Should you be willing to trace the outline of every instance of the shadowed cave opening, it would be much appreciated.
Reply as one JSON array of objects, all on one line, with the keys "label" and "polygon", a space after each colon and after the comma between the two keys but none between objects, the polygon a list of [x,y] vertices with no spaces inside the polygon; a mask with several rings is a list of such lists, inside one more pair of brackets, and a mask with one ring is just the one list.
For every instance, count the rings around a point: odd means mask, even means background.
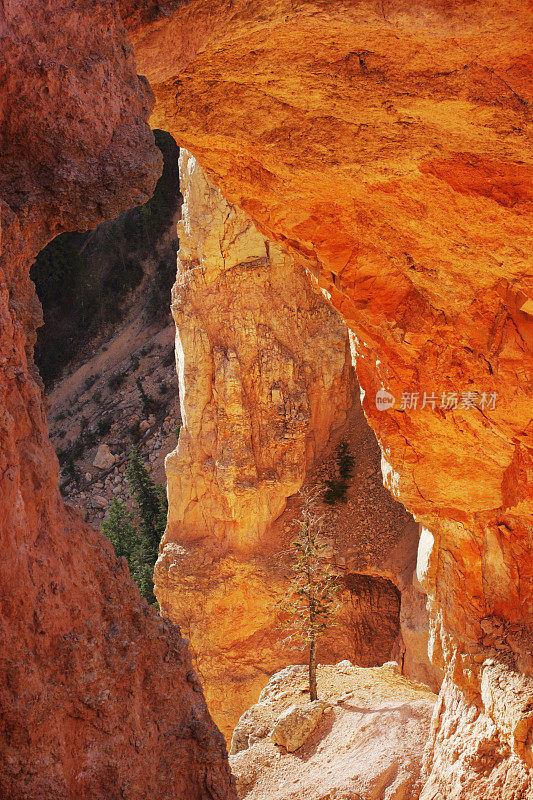
[{"label": "shadowed cave opening", "polygon": [[400,631],[400,618],[401,594],[392,581],[378,576],[352,573],[344,576],[343,583],[349,593],[349,598],[343,609],[340,620],[343,637],[349,646],[349,658],[353,663],[363,667],[378,666],[397,657],[397,642]]}]

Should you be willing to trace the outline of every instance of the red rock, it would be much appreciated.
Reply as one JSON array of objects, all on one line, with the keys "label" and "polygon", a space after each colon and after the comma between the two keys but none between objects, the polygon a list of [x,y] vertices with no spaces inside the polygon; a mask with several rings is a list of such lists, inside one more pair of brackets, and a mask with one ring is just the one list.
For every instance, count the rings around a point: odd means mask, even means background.
[{"label": "red rock", "polygon": [[[533,288],[528,264],[531,199],[526,170],[531,140],[526,137],[529,66],[528,8],[517,1],[356,3],[199,0],[158,6],[153,0],[120,3],[135,40],[138,67],[148,75],[158,100],[152,123],[167,129],[198,158],[229,201],[243,209],[263,233],[307,263],[355,333],[358,377],[365,393],[365,410],[382,444],[388,485],[432,532],[434,549],[427,574],[434,659],[450,672],[434,722],[424,798],[514,798],[531,790],[527,773],[532,721],[522,706],[506,709],[482,688],[481,668],[468,654],[479,648],[480,620],[491,614],[520,627],[507,656],[513,669],[502,674],[503,684],[526,693],[516,676],[531,675],[530,625],[533,614],[530,390]],[[39,386],[30,359],[39,310],[27,275],[32,256],[55,234],[67,228],[85,228],[146,197],[156,176],[155,152],[144,121],[149,100],[110,2],[14,2],[4,5],[0,20],[1,52],[0,299],[0,485],[1,489],[3,750],[8,768],[2,789],[11,797],[98,796],[103,785],[118,794],[120,781],[132,777],[139,798],[155,775],[160,782],[151,796],[192,796],[181,781],[190,780],[199,797],[220,781],[222,796],[228,781],[223,753],[196,729],[206,749],[190,745],[191,717],[206,712],[180,703],[190,690],[157,675],[162,687],[172,685],[180,722],[165,690],[141,693],[153,660],[129,653],[141,670],[132,700],[117,685],[118,705],[97,706],[123,656],[111,640],[121,615],[129,643],[136,640],[131,584],[110,576],[112,555],[58,503],[56,462],[47,439]],[[383,386],[399,399],[404,391],[499,393],[495,409],[376,410],[373,398]],[[147,758],[128,737],[144,699],[167,747]],[[174,789],[164,774],[177,769],[168,740],[186,730],[187,760],[179,766]],[[83,638],[79,659],[63,656],[58,639],[72,631]],[[100,666],[93,695],[77,684],[88,675],[92,648]],[[107,735],[93,732],[98,712]]]},{"label": "red rock", "polygon": [[[529,234],[531,227],[531,139],[526,133],[531,95],[528,10],[520,2],[388,2],[380,6],[366,2],[223,2],[199,0],[181,5],[177,14],[156,14],[151,3],[121,5],[133,37],[139,68],[148,75],[157,100],[151,123],[171,131],[178,143],[192,152],[228,200],[245,211],[261,231],[306,264],[354,332],[358,379],[365,394],[363,407],[383,449],[385,483],[433,535],[434,547],[429,591],[434,661],[454,672],[456,687],[481,706],[479,668],[452,669],[453,663],[478,647],[479,620],[493,613],[519,626],[526,642],[533,617],[533,582],[531,547],[533,539],[531,390],[533,329]],[[436,407],[401,409],[403,392],[435,395]],[[528,651],[514,645],[508,655],[516,671],[532,674]],[[398,401],[393,409],[380,412],[373,401],[383,387]],[[449,797],[443,763],[440,775],[429,779],[436,792]],[[506,723],[500,715],[493,715],[496,732],[491,747],[496,754]],[[440,398],[457,391],[458,408],[440,409]],[[461,405],[461,392],[477,392],[476,410]],[[480,400],[497,392],[494,409]],[[467,782],[474,797],[475,776],[473,766]],[[437,735],[434,746],[446,753],[446,745]],[[455,702],[450,692],[442,694],[445,704]]]},{"label": "red rock", "polygon": [[194,675],[185,639],[142,601],[123,562],[115,560],[110,543],[61,503],[58,490],[58,463],[48,439],[41,383],[31,358],[36,326],[41,323],[40,307],[28,275],[32,258],[45,243],[63,229],[86,228],[148,197],[161,165],[146,120],[152,100],[146,83],[137,78],[131,50],[111,2],[11,2],[0,11],[1,152],[0,197],[0,607],[0,796],[14,800],[86,799],[128,797],[134,799],[233,797],[224,741],[212,723]]}]

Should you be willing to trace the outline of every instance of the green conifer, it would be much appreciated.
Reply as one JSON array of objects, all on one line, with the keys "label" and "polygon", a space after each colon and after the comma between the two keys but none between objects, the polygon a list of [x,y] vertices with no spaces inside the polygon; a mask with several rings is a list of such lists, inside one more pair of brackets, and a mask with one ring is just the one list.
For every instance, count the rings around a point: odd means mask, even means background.
[{"label": "green conifer", "polygon": [[102,524],[102,531],[110,540],[114,548],[117,557],[126,557],[131,574],[134,575],[137,568],[137,564],[139,544],[138,534],[134,524],[134,514],[126,507],[125,503],[114,497],[110,507],[108,517]]},{"label": "green conifer", "polygon": [[143,463],[136,448],[132,447],[129,458],[129,462],[126,473],[131,492],[135,500],[139,516],[139,536],[140,542],[138,559],[139,587],[142,595],[151,603],[157,602],[153,591],[153,571],[159,550],[159,544],[165,529],[168,508],[168,504],[165,490],[163,486],[155,484]]},{"label": "green conifer", "polygon": [[159,544],[165,529],[168,507],[165,488],[153,481],[136,448],[132,447],[126,474],[132,495],[136,503],[138,522],[136,523],[134,512],[129,510],[124,503],[116,498],[112,501],[107,519],[102,523],[102,532],[112,541],[117,557],[124,556],[127,560],[131,575],[138,587],[142,596],[151,604],[156,604],[153,581],[153,573],[159,550]]}]

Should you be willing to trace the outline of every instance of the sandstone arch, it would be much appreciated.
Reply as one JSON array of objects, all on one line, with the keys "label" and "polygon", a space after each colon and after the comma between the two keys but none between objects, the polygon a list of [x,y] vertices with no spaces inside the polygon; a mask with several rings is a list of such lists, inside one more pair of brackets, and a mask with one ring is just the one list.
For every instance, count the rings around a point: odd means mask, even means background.
[{"label": "sandstone arch", "polygon": [[[152,3],[120,4],[135,43],[138,67],[148,75],[158,99],[153,123],[168,130],[197,156],[226,196],[255,220],[261,230],[306,261],[356,335],[357,372],[365,394],[365,409],[381,441],[388,484],[427,527],[420,549],[419,578],[431,601],[433,658],[448,671],[428,753],[427,783],[422,798],[500,795],[503,799],[529,790],[531,638],[531,432],[526,391],[531,361],[530,279],[525,238],[531,199],[527,123],[528,22],[526,7],[517,2],[441,3],[282,3]],[[106,585],[115,598],[118,586],[85,530],[61,507],[57,493],[57,467],[47,439],[38,381],[30,361],[37,311],[27,276],[32,257],[56,232],[93,224],[146,195],[158,169],[145,119],[149,102],[145,85],[136,79],[131,51],[111,5],[78,2],[3,5],[0,14],[3,47],[0,73],[5,89],[1,107],[1,350],[2,632],[11,654],[31,659],[35,684],[54,708],[51,640],[38,634],[44,619],[67,618],[79,607],[83,628],[90,597],[105,615]],[[379,414],[372,399],[383,385],[399,398],[406,388],[440,394],[467,387],[499,395],[494,413],[441,412]],[[54,594],[53,583],[62,562],[70,583],[77,573],[71,562],[72,540],[85,537],[79,591]],[[8,675],[5,664],[2,684],[18,736],[27,674]],[[127,755],[144,771],[133,742],[114,742],[112,760]],[[204,753],[206,766],[228,786],[221,749],[217,760]],[[465,763],[454,758],[466,739],[480,756]],[[517,689],[514,708],[500,706],[500,687]],[[11,761],[7,780],[20,783],[25,764]],[[31,750],[34,777],[45,742]],[[480,757],[486,746],[497,755],[487,763]],[[82,731],[91,726],[85,710],[78,723]],[[61,732],[63,723],[55,710],[50,719]],[[72,780],[61,753],[58,767]]]}]

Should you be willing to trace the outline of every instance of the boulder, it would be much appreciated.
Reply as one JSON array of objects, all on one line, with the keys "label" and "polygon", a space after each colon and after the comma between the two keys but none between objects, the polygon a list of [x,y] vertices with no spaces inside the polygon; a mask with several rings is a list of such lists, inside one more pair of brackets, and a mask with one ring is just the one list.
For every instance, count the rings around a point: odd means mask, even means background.
[{"label": "boulder", "polygon": [[279,716],[271,733],[271,739],[274,744],[282,746],[289,752],[294,752],[302,746],[316,727],[328,705],[325,701],[317,700],[306,704],[302,706],[292,705]]},{"label": "boulder", "polygon": [[101,444],[98,448],[95,458],[93,462],[93,466],[99,469],[105,470],[110,469],[114,465],[115,461],[115,456],[111,453],[109,448],[107,444]]},{"label": "boulder", "polygon": [[93,508],[102,509],[106,509],[109,505],[109,501],[104,497],[100,495],[94,495],[92,500],[92,504]]}]

